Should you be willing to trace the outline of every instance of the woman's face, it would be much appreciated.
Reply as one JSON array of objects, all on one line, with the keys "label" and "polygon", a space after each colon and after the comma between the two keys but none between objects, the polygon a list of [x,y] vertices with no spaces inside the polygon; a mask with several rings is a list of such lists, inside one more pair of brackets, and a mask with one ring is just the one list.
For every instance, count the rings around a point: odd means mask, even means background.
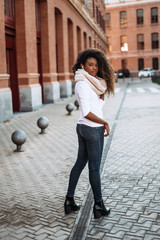
[{"label": "woman's face", "polygon": [[96,77],[98,70],[98,63],[96,59],[94,58],[88,58],[84,66],[84,70],[90,74],[91,75],[95,77]]}]

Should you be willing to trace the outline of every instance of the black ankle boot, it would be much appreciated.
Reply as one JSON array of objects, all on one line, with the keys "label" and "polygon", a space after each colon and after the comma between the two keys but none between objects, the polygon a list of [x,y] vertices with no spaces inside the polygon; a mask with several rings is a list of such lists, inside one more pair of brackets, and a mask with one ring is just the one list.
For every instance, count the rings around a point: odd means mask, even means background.
[{"label": "black ankle boot", "polygon": [[76,211],[80,209],[80,206],[76,204],[73,197],[70,197],[66,196],[66,199],[64,205],[65,214],[68,214],[72,212],[72,211]]},{"label": "black ankle boot", "polygon": [[93,208],[94,218],[97,219],[101,217],[101,216],[105,216],[109,215],[110,211],[110,209],[105,207],[104,202],[103,204],[103,200],[99,202],[96,202],[96,200]]}]

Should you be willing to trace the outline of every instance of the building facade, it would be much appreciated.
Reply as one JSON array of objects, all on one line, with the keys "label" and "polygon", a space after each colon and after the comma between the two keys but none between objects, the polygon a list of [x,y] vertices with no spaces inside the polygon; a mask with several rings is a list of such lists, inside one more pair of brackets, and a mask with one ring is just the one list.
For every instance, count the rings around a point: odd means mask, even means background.
[{"label": "building facade", "polygon": [[31,111],[42,106],[43,103],[53,103],[61,98],[71,96],[72,92],[73,78],[72,67],[79,51],[83,50],[90,47],[101,49],[104,53],[106,50],[107,42],[105,32],[105,5],[104,0],[0,0],[0,90],[0,123],[13,117],[13,112],[22,111]]},{"label": "building facade", "polygon": [[106,25],[107,47],[107,54],[111,60],[115,70],[116,71],[120,69],[128,69],[132,75],[137,75],[138,71],[144,68],[153,68],[158,72],[160,68],[160,4],[159,0],[121,0],[106,0]]}]

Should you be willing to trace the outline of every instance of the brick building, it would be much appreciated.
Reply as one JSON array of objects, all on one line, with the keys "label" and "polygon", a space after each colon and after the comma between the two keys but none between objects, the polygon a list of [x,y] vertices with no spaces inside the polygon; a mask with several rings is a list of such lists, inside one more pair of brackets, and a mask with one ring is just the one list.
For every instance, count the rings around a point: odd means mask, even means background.
[{"label": "brick building", "polygon": [[13,112],[20,111],[31,111],[42,106],[43,103],[52,103],[61,98],[70,96],[72,93],[72,85],[73,75],[71,69],[79,51],[91,47],[95,47],[100,49],[105,52],[107,44],[105,32],[105,5],[104,0],[0,0],[0,90],[0,123],[13,117]]},{"label": "brick building", "polygon": [[109,56],[116,71],[119,69],[123,69],[125,68],[129,69],[132,75],[136,75],[140,69],[147,68],[147,67],[152,68],[156,70],[160,70],[160,46],[159,42],[160,38],[160,1],[158,0],[106,0],[106,32],[108,44],[107,47],[108,56]]}]

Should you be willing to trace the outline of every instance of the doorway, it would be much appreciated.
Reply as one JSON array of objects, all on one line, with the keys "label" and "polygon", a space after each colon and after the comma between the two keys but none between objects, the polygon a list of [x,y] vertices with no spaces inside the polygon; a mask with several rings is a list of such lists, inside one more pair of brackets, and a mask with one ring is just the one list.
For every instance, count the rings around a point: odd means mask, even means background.
[{"label": "doorway", "polygon": [[6,53],[7,69],[7,73],[10,75],[8,85],[10,87],[12,94],[12,99],[13,111],[19,111],[20,106],[19,95],[18,81],[17,76],[16,56],[15,38],[14,36],[6,34]]}]

